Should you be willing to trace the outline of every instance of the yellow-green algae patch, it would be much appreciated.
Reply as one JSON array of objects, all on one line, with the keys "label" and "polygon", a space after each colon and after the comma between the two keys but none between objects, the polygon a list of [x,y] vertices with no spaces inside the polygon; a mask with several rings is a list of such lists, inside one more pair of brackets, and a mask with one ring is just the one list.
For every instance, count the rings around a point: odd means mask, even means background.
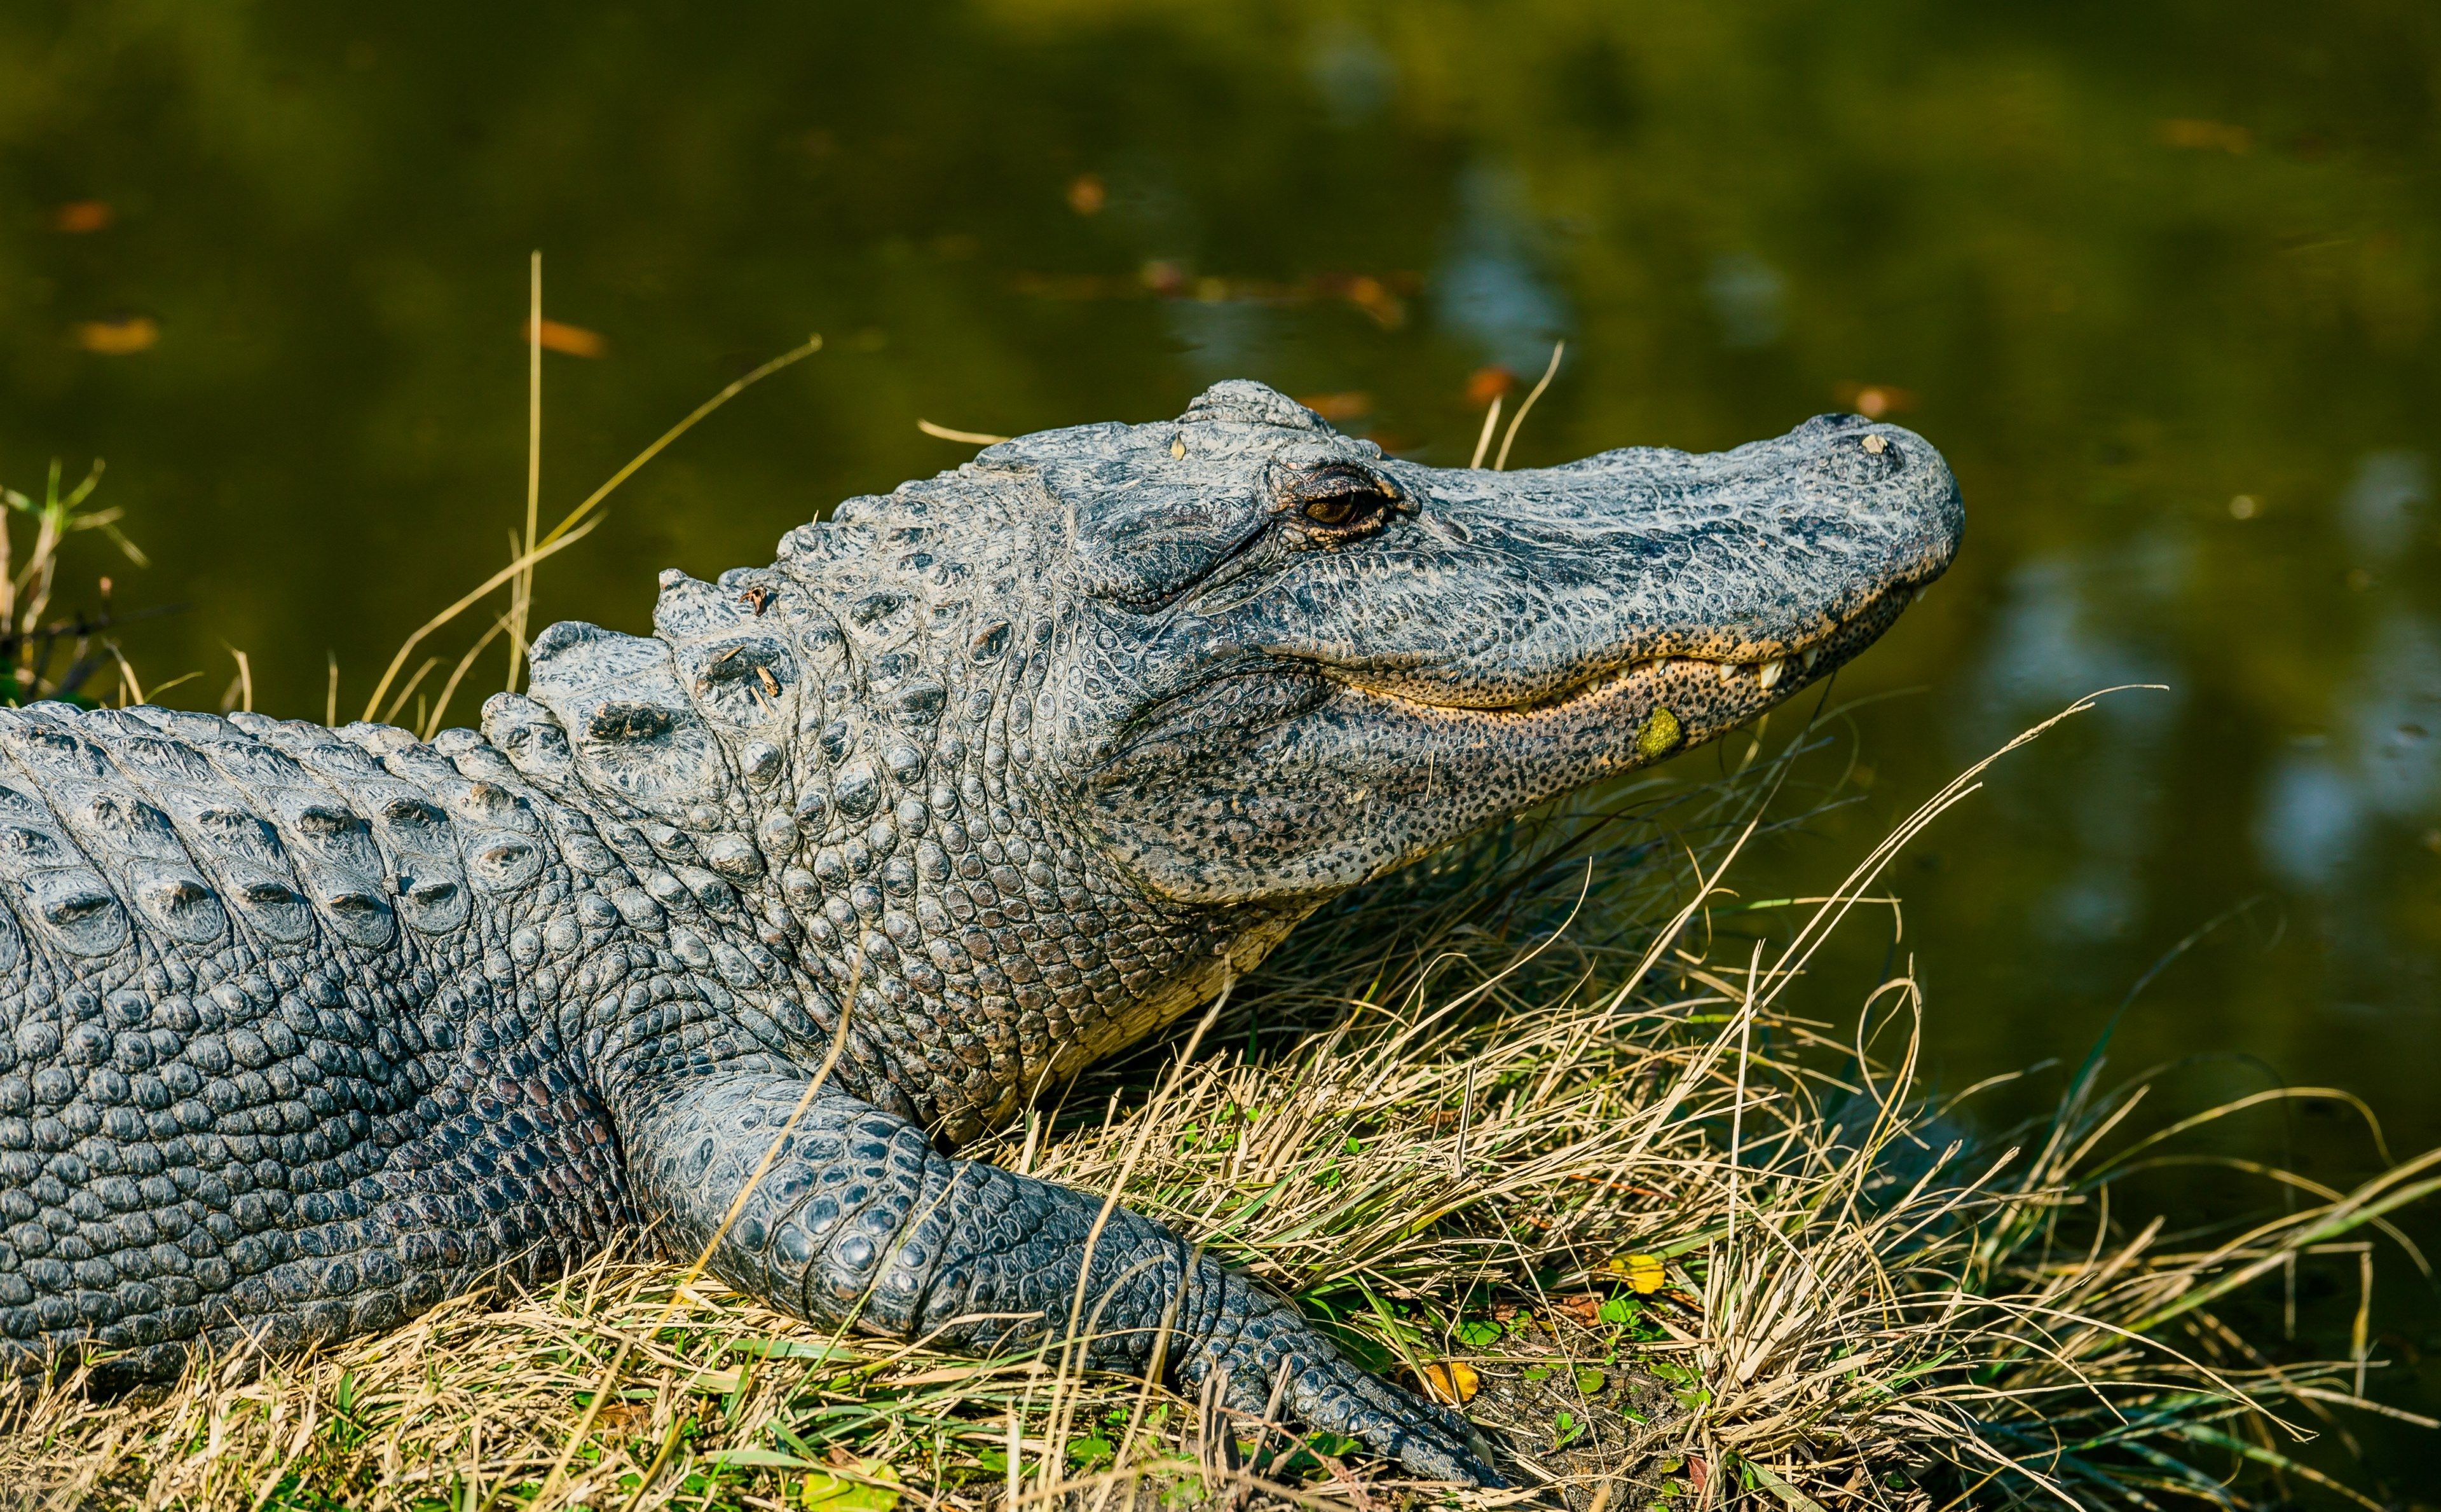
[{"label": "yellow-green algae patch", "polygon": [[1677,747],[1683,738],[1683,729],[1677,717],[1667,707],[1655,706],[1639,728],[1636,740],[1636,748],[1638,756],[1647,762],[1657,760]]}]

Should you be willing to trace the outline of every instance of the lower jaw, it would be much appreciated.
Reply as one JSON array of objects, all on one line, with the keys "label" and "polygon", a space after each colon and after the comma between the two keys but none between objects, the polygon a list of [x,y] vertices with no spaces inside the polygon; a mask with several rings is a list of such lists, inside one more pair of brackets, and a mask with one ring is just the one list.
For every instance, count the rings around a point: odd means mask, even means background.
[{"label": "lower jaw", "polygon": [[[1527,706],[1486,708],[1440,705],[1351,686],[1347,691],[1395,717],[1473,739],[1498,732],[1513,739],[1559,741],[1589,747],[1597,768],[1619,769],[1640,765],[1712,739],[1766,712],[1808,684],[1828,675],[1880,637],[1913,599],[1913,589],[1893,589],[1804,651],[1771,661],[1736,663],[1684,657],[1645,659],[1602,676],[1574,695]],[[1633,743],[1619,740],[1632,729]]]}]

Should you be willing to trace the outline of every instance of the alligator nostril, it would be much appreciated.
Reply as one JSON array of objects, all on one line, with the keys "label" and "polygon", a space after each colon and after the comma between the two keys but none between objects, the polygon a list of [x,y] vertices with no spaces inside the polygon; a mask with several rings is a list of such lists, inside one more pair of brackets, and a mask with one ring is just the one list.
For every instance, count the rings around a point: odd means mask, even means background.
[{"label": "alligator nostril", "polygon": [[1831,436],[1816,453],[1815,467],[1827,477],[1852,486],[1870,486],[1884,483],[1909,470],[1902,446],[1892,435],[1881,429],[1868,429],[1860,435],[1852,431]]}]

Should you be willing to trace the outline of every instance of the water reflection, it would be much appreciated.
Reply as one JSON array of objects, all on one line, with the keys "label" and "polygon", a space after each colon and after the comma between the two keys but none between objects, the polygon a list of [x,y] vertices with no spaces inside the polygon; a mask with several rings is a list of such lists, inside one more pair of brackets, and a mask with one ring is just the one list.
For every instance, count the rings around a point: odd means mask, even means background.
[{"label": "water reflection", "polygon": [[1783,332],[1787,281],[1779,271],[1751,252],[1735,252],[1715,259],[1707,276],[1703,290],[1720,327],[1723,345],[1733,350],[1749,350],[1766,347],[1779,340]]},{"label": "water reflection", "polygon": [[2338,514],[2353,545],[2369,558],[2385,563],[2396,558],[2410,546],[2431,500],[2428,459],[2420,451],[2391,449],[2368,453],[2358,461],[2354,476],[2339,501]]},{"label": "water reflection", "polygon": [[1568,332],[1561,301],[1532,256],[1527,188],[1514,171],[1476,163],[1462,174],[1457,185],[1457,218],[1447,238],[1448,247],[1434,279],[1437,312],[1446,329],[1467,336],[1484,363],[1524,372],[1541,368],[1553,343]]},{"label": "water reflection", "polygon": [[2441,745],[2431,732],[2441,726],[2441,637],[2423,620],[2395,610],[2382,617],[2358,664],[2339,688],[2332,734],[2305,736],[2295,743],[2307,747],[2285,758],[2276,771],[2254,832],[2267,867],[2296,887],[2323,891],[2380,885],[2378,876],[2350,876],[2365,855],[2368,831],[2382,819],[2404,824],[2441,816]]},{"label": "water reflection", "polygon": [[1333,17],[1322,24],[1307,46],[1306,66],[1310,82],[1336,125],[1359,125],[1378,116],[1390,99],[1397,82],[1397,65],[1372,36],[1345,17]]},{"label": "water reflection", "polygon": [[[2186,558],[2175,541],[2153,536],[2118,550],[2040,557],[2018,565],[2007,578],[1975,686],[1981,691],[1973,716],[1956,722],[1958,764],[1966,765],[2021,731],[2101,689],[2124,690],[2102,698],[2078,750],[2054,765],[2053,781],[2069,800],[2051,819],[2073,837],[2076,855],[2067,873],[2032,903],[2032,923],[2049,944],[2131,936],[2145,923],[2141,866],[2158,842],[2154,813],[2161,797],[2166,741],[2180,713],[2176,663],[2139,640],[2142,619],[2127,612],[2138,603],[2159,610],[2179,588]],[[2004,789],[2003,801],[2021,807],[2034,795]]]}]

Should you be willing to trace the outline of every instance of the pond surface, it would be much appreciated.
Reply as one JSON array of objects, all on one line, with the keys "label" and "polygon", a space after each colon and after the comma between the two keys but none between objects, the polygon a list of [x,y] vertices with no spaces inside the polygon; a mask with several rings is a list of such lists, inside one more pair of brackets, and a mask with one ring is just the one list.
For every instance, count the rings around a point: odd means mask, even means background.
[{"label": "pond surface", "polygon": [[[826,349],[725,409],[616,495],[605,526],[542,571],[541,613],[643,629],[656,569],[763,563],[780,533],[833,502],[963,460],[915,421],[985,432],[1170,415],[1211,379],[1259,376],[1403,455],[1465,461],[1496,367],[1530,378],[1564,336],[1567,359],[1516,444],[1529,465],[1631,442],[1721,448],[1837,406],[1886,413],[1943,446],[1962,480],[1972,526],[1956,570],[1837,686],[1859,801],[1761,850],[1741,881],[1749,898],[1817,891],[1958,769],[2086,693],[2138,683],[2007,761],[1899,864],[1905,938],[1868,924],[1821,972],[1818,1013],[1847,1013],[1888,961],[1915,963],[1942,1086],[2083,1053],[2148,969],[2218,920],[2137,998],[2112,1046],[2118,1071],[2183,1060],[2162,1100],[2179,1108],[2280,1083],[2337,1085],[2369,1098],[2402,1154],[2441,1132],[2441,9],[2412,3],[2255,4],[1763,4],[1313,5],[985,0],[964,6],[426,6],[364,24],[323,6],[13,5],[0,23],[0,482],[35,487],[48,458],[108,459],[103,493],[155,564],[139,571],[88,540],[63,583],[71,605],[109,571],[120,604],[184,604],[126,633],[128,654],[170,701],[217,708],[244,648],[259,708],[319,717],[333,657],[350,716],[406,632],[498,566],[524,505],[527,253],[542,247],[555,352],[547,359],[543,507],[551,519],[721,383],[818,330]],[[2373,1162],[2359,1125],[2306,1110],[2228,1138],[2340,1182]],[[2391,1358],[2439,1347],[2408,1265],[2382,1259]],[[2057,1079],[1999,1094],[1992,1118],[2042,1105]]]}]

